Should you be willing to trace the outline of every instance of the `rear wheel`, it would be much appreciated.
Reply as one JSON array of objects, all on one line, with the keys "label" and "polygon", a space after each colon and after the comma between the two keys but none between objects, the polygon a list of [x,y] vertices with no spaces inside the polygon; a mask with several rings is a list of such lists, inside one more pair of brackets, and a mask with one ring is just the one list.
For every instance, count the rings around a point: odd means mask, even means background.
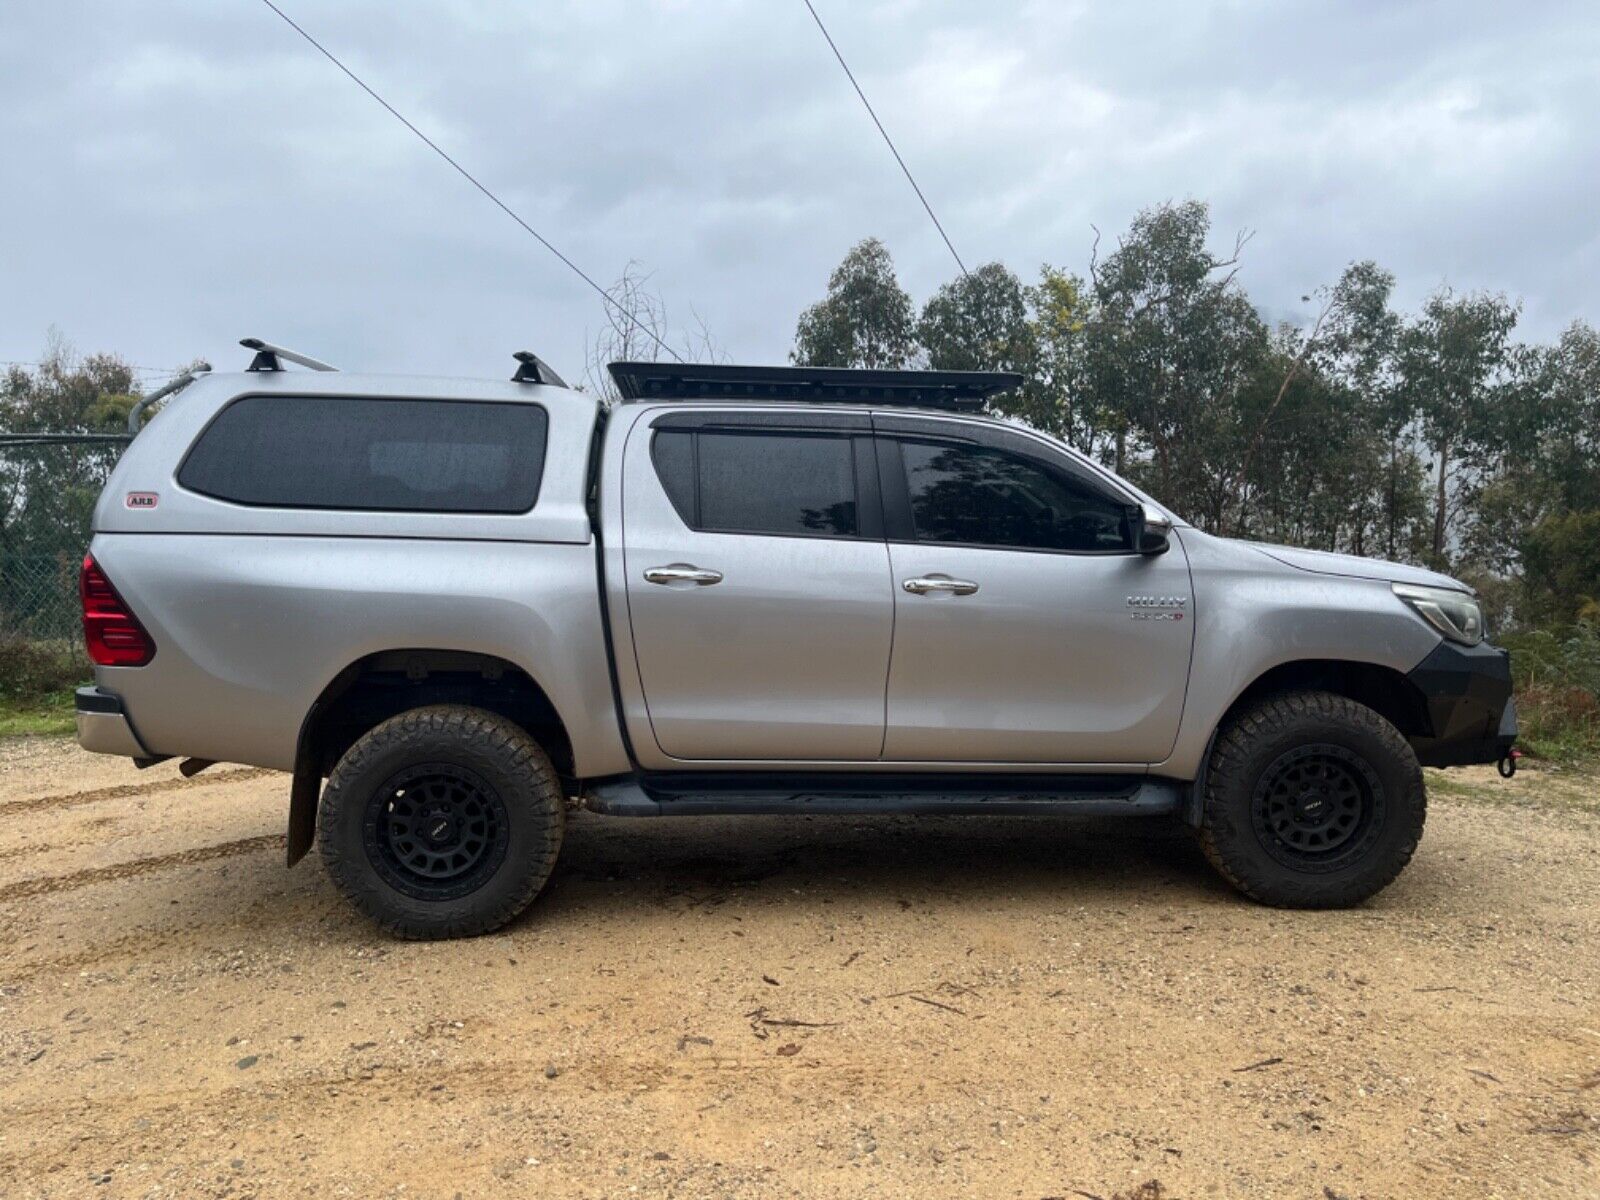
[{"label": "rear wheel", "polygon": [[358,740],[334,768],[318,813],[320,854],[337,886],[356,906],[391,933],[405,938],[444,938],[486,933],[513,919],[538,894],[553,867],[564,829],[564,799],[559,780],[544,751],[518,726],[494,713],[462,706],[436,706],[407,711],[379,725]]},{"label": "rear wheel", "polygon": [[1411,859],[1423,831],[1426,803],[1421,771],[1413,751],[1398,730],[1375,711],[1341,696],[1316,691],[1268,697],[1232,718],[1219,735],[1206,779],[1200,843],[1209,860],[1234,887],[1262,903],[1299,908],[1332,908],[1357,904],[1391,883]]}]

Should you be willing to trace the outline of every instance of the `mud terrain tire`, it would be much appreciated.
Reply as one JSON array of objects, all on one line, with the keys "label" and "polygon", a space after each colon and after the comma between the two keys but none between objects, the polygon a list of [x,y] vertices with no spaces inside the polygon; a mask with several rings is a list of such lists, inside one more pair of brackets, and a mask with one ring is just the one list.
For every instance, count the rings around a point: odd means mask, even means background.
[{"label": "mud terrain tire", "polygon": [[1231,718],[1219,734],[1204,783],[1200,844],[1208,860],[1235,888],[1262,904],[1319,910],[1359,904],[1391,883],[1409,862],[1421,838],[1427,809],[1422,775],[1415,754],[1398,730],[1374,710],[1336,694],[1307,691],[1268,696]]},{"label": "mud terrain tire", "polygon": [[353,904],[392,935],[409,939],[455,938],[490,932],[512,920],[533,900],[548,879],[562,841],[565,813],[564,791],[547,755],[520,726],[498,715],[472,707],[441,705],[408,710],[378,725],[358,740],[336,765],[322,798],[318,820],[319,852],[334,883]]}]

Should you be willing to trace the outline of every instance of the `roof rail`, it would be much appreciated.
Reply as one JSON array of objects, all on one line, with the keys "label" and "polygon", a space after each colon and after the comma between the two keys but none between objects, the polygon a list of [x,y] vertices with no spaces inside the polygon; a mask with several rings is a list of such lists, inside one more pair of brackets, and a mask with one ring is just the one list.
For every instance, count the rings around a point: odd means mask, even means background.
[{"label": "roof rail", "polygon": [[246,370],[253,372],[274,372],[283,370],[281,360],[322,372],[337,372],[338,368],[314,358],[256,338],[245,338],[240,340],[240,345],[257,352]]},{"label": "roof rail", "polygon": [[979,412],[990,397],[1022,385],[1022,375],[1009,372],[895,370],[813,367],[784,367],[702,364],[614,362],[608,368],[624,402],[689,399],[757,399],[886,405]]}]

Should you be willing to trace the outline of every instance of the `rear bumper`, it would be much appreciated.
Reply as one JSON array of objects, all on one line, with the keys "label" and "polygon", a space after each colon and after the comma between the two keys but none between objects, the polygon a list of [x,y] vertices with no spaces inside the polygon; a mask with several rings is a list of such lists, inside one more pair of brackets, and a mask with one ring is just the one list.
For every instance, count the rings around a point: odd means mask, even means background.
[{"label": "rear bumper", "polygon": [[1510,752],[1518,733],[1508,651],[1485,643],[1470,648],[1443,641],[1427,658],[1407,675],[1423,696],[1432,734],[1410,738],[1419,760],[1424,766],[1444,766],[1498,762]]},{"label": "rear bumper", "polygon": [[140,742],[129,721],[120,697],[92,686],[78,688],[75,693],[77,739],[81,747],[88,751],[137,758],[151,757]]}]

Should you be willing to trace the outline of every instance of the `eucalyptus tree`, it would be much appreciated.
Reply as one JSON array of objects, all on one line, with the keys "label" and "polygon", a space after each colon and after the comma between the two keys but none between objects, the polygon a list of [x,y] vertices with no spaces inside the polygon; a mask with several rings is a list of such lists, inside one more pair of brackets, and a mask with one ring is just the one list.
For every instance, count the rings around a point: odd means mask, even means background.
[{"label": "eucalyptus tree", "polygon": [[1429,549],[1434,562],[1446,562],[1457,520],[1481,475],[1486,457],[1495,453],[1498,425],[1497,400],[1504,396],[1507,369],[1513,359],[1510,337],[1518,318],[1518,306],[1501,295],[1475,293],[1459,296],[1443,288],[1429,297],[1418,317],[1404,326],[1398,338],[1399,397],[1416,413],[1424,439],[1434,457],[1433,523]]},{"label": "eucalyptus tree", "polygon": [[1189,201],[1142,210],[1111,254],[1090,258],[1095,311],[1089,325],[1088,374],[1098,405],[1114,423],[1113,466],[1149,483],[1152,491],[1188,509],[1188,517],[1211,529],[1223,528],[1230,506],[1228,483],[1237,473],[1241,443],[1239,418],[1243,391],[1259,383],[1259,364],[1268,351],[1267,328],[1234,279],[1247,235],[1240,234],[1227,257],[1209,250],[1210,217],[1206,204]]},{"label": "eucalyptus tree", "polygon": [[1033,339],[1029,319],[1026,290],[1018,276],[996,261],[982,265],[941,286],[924,305],[917,323],[917,336],[931,368],[947,370],[1007,370],[1030,374],[1033,366]]},{"label": "eucalyptus tree", "polygon": [[1104,460],[1109,454],[1116,425],[1115,415],[1106,411],[1091,383],[1089,372],[1089,335],[1094,312],[1093,294],[1083,278],[1046,264],[1041,267],[1039,281],[1026,289],[1031,325],[1032,371],[1027,385],[1007,411],[1092,457]]},{"label": "eucalyptus tree", "polygon": [[916,347],[914,310],[911,298],[898,282],[889,250],[877,238],[866,238],[851,249],[829,278],[827,297],[805,310],[799,318],[791,361],[800,365],[889,369],[906,367],[913,359]]}]

